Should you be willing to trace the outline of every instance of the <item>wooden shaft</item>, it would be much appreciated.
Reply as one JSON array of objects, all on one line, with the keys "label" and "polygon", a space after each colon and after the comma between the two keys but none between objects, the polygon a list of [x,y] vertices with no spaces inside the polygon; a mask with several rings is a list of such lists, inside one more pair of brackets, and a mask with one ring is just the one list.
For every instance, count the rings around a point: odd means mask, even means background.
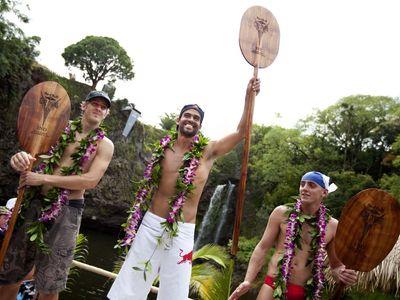
[{"label": "wooden shaft", "polygon": [[247,169],[249,157],[249,151],[251,139],[251,131],[253,114],[254,106],[255,92],[251,91],[248,99],[249,103],[248,109],[246,113],[246,126],[245,139],[243,149],[243,153],[241,171],[241,176],[237,195],[236,210],[232,245],[231,252],[232,255],[236,255],[238,248],[238,243],[240,230],[240,226],[243,212],[244,198],[246,188],[247,174]]},{"label": "wooden shaft", "polygon": [[[18,217],[19,211],[24,198],[25,187],[18,189],[18,194],[17,199],[14,206],[11,218],[10,218],[7,230],[1,246],[0,255],[0,269],[3,264],[5,256],[7,252],[8,247],[13,231],[16,221]],[[33,161],[29,167],[27,171],[31,171],[33,165]],[[36,153],[31,156],[36,157]],[[19,186],[21,185],[19,181]]]},{"label": "wooden shaft", "polygon": [[14,206],[11,218],[9,222],[7,231],[3,240],[0,252],[0,268],[3,264],[3,263],[8,247],[13,231],[18,215],[24,196],[24,194],[25,188],[22,188],[18,190],[18,196]]},{"label": "wooden shaft", "polygon": [[[232,256],[236,256],[238,249],[238,243],[240,230],[240,226],[243,212],[245,189],[246,191],[247,173],[247,169],[249,157],[249,152],[251,136],[251,132],[253,115],[254,108],[255,92],[251,90],[250,95],[248,111],[247,110],[245,141],[244,145],[242,162],[240,183],[237,196],[236,209],[235,219],[231,252]],[[257,53],[253,73],[253,77],[256,78],[258,77],[258,73],[260,57],[259,53]],[[257,44],[257,49],[259,49],[261,42],[261,38],[259,38]]]},{"label": "wooden shaft", "polygon": [[[117,276],[117,274],[105,270],[91,265],[74,260],[73,259],[71,266],[74,266],[87,271],[90,272],[112,279],[115,279]],[[151,287],[151,292],[157,294],[159,290],[159,288],[154,286]],[[188,298],[189,300],[191,299],[189,298]]]}]

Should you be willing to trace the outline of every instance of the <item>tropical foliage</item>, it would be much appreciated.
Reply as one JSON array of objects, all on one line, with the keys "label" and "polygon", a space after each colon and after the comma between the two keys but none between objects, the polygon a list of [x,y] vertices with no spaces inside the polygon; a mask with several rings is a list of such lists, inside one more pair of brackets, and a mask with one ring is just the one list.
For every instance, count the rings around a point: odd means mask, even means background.
[{"label": "tropical foliage", "polygon": [[[85,235],[83,234],[78,234],[76,241],[76,247],[74,251],[74,260],[84,263],[85,263],[87,258],[88,252],[88,241]],[[76,266],[72,266],[69,272],[67,284],[67,288],[66,292],[67,292],[71,291],[69,289],[79,277],[79,270]]]},{"label": "tropical foliage", "polygon": [[231,280],[233,269],[233,262],[225,248],[216,245],[208,244],[193,253],[193,263],[191,280],[190,285],[192,294],[196,295],[199,299],[206,300],[226,300],[229,296],[230,292]]}]

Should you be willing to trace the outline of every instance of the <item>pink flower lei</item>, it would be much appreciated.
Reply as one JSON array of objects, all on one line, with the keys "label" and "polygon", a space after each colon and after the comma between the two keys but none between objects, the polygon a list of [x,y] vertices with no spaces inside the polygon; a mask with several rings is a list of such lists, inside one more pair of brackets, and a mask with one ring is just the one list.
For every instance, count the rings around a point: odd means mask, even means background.
[{"label": "pink flower lei", "polygon": [[[43,198],[42,203],[41,215],[37,221],[32,223],[28,229],[28,233],[31,241],[35,242],[43,251],[48,247],[44,244],[43,236],[45,229],[44,223],[46,223],[57,218],[63,205],[67,204],[68,196],[71,190],[54,187],[52,187]],[[69,123],[62,134],[57,144],[50,149],[47,154],[41,157],[45,159],[36,167],[35,172],[42,174],[53,174],[55,168],[59,166],[60,160],[67,146],[75,142],[76,132],[82,132],[81,117]],[[101,125],[100,127],[90,131],[86,137],[80,141],[75,153],[71,154],[72,162],[70,166],[61,168],[61,174],[65,176],[72,175],[78,175],[82,174],[84,164],[89,160],[91,155],[96,151],[98,141],[102,140],[105,136],[105,128]],[[40,192],[40,187],[28,189],[26,198],[31,199]]]},{"label": "pink flower lei", "polygon": [[[165,154],[165,150],[172,147],[178,136],[177,132],[172,132],[161,139],[156,145],[150,161],[144,171],[144,175],[135,194],[135,198],[126,223],[121,226],[124,227],[125,235],[123,239],[118,241],[117,248],[130,246],[135,238],[139,227],[145,213],[149,208],[153,193],[158,187],[161,176],[161,162]],[[169,199],[169,204],[170,210],[167,219],[162,224],[171,237],[178,235],[178,221],[183,221],[182,208],[186,200],[190,193],[195,187],[193,183],[204,149],[209,141],[200,134],[194,137],[190,150],[183,155],[183,164],[179,170],[179,175],[176,182],[175,195]]]},{"label": "pink flower lei", "polygon": [[326,227],[330,217],[327,213],[326,207],[321,203],[317,216],[317,220],[313,222],[310,216],[301,215],[301,201],[299,198],[293,207],[288,213],[288,221],[286,231],[285,244],[285,252],[278,264],[278,272],[273,295],[275,299],[285,299],[286,297],[287,285],[289,281],[292,261],[295,254],[296,247],[301,249],[301,231],[303,223],[309,220],[310,226],[314,227],[315,233],[311,242],[311,251],[314,256],[310,259],[313,263],[312,273],[312,277],[307,283],[307,299],[321,299],[325,281],[324,268],[324,260],[326,256],[325,244]]}]

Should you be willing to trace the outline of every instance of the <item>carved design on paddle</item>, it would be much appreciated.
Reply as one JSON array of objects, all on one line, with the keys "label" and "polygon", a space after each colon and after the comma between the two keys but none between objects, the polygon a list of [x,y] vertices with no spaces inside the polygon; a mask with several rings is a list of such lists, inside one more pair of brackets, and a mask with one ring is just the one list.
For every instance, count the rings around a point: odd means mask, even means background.
[{"label": "carved design on paddle", "polygon": [[364,241],[367,236],[369,231],[373,226],[383,222],[385,214],[384,213],[384,208],[379,207],[369,204],[367,204],[364,208],[361,213],[362,218],[364,222],[364,226],[363,230],[362,237],[358,242],[356,245],[356,251],[361,251],[363,250],[365,246]]},{"label": "carved design on paddle", "polygon": [[60,99],[57,95],[51,93],[45,92],[43,93],[42,91],[40,99],[40,103],[43,109],[43,117],[42,126],[44,126],[44,124],[51,110],[52,110],[59,107],[58,106]]},{"label": "carved design on paddle", "polygon": [[269,24],[268,20],[261,18],[257,16],[255,20],[254,21],[254,26],[256,29],[258,33],[258,37],[259,43],[258,41],[257,45],[253,51],[253,53],[259,54],[263,56],[265,56],[265,54],[263,50],[258,45],[262,44],[261,43],[261,40],[264,33],[269,31]]}]

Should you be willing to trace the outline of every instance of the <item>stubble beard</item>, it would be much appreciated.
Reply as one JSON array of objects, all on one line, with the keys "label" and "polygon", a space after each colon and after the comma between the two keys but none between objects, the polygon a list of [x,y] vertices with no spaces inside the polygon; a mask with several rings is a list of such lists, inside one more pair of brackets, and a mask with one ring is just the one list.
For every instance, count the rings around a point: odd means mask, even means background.
[{"label": "stubble beard", "polygon": [[192,124],[193,130],[191,131],[186,131],[184,128],[184,126],[178,126],[179,132],[182,136],[189,138],[193,138],[198,132],[200,130],[194,128]]}]

